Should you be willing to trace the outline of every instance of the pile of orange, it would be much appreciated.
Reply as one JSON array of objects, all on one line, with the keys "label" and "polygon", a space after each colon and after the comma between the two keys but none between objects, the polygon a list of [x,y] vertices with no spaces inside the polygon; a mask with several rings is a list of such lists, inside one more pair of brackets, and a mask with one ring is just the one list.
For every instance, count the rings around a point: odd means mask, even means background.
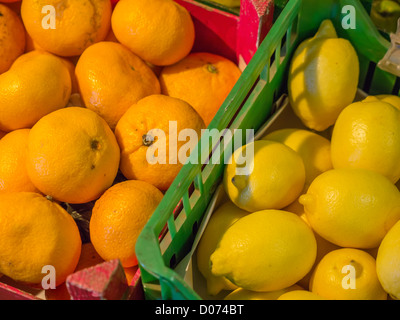
[{"label": "pile of orange", "polygon": [[[172,154],[166,153],[167,163],[149,163],[148,151],[160,141],[154,130],[164,130],[168,150],[170,122],[176,123],[178,130],[190,129],[199,136],[209,124],[241,74],[235,63],[215,54],[207,53],[192,53],[195,37],[195,29],[190,13],[183,7],[172,0],[67,0],[0,0],[0,273],[13,279],[34,286],[40,286],[43,278],[42,267],[49,264],[56,268],[57,286],[61,286],[70,274],[82,267],[82,259],[86,261],[84,244],[90,243],[98,257],[83,265],[119,258],[128,274],[131,267],[136,266],[135,245],[136,239],[182,167],[182,162],[172,163],[168,161]],[[82,231],[71,215],[71,208],[78,209],[89,204],[91,208],[87,242],[82,240]],[[160,156],[160,150],[156,151],[152,157]],[[185,143],[180,141],[177,150]]]}]

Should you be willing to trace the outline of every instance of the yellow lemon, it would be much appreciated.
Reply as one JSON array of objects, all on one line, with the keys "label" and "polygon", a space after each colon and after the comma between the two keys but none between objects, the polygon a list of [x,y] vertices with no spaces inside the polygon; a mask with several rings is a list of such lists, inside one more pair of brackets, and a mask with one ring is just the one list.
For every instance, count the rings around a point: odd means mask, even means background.
[{"label": "yellow lemon", "polygon": [[[309,281],[312,273],[315,267],[326,254],[332,251],[340,248],[340,247],[328,241],[322,237],[317,233],[313,231],[317,244],[317,254],[315,262],[312,268],[309,273],[298,282],[301,287],[308,290]],[[307,219],[306,215],[304,211],[304,207],[297,201],[296,202],[299,205],[286,207],[285,210],[295,213],[307,223],[311,227]],[[302,210],[299,210],[301,206]]]},{"label": "yellow lemon", "polygon": [[281,143],[272,141],[260,140],[248,144],[236,150],[231,158],[231,163],[226,166],[223,181],[226,193],[234,204],[241,208],[250,212],[267,209],[281,209],[293,202],[301,193],[303,189],[305,181],[305,171],[304,164],[301,158],[295,151]]},{"label": "yellow lemon", "polygon": [[355,50],[349,41],[338,37],[331,21],[325,19],[314,37],[306,40],[298,47],[292,59],[289,72],[288,85],[289,100],[294,112],[302,121],[306,127],[319,131],[322,131],[334,124],[340,112],[354,100],[357,90],[359,75],[359,61]]},{"label": "yellow lemon", "polygon": [[224,276],[239,287],[249,290],[262,292],[280,290],[295,284],[309,272],[316,258],[316,241],[312,231],[306,223],[295,214],[280,210],[264,210],[252,213],[240,219],[229,227],[221,239],[217,248],[210,257],[212,274],[216,276]]},{"label": "yellow lemon", "polygon": [[400,110],[400,98],[399,96],[391,95],[377,95],[375,96],[368,96],[365,100],[364,98],[363,102],[382,101],[390,104]]},{"label": "yellow lemon", "polygon": [[296,290],[288,292],[287,292],[281,295],[277,300],[326,300],[326,299],[312,292],[305,290]]},{"label": "yellow lemon", "polygon": [[315,269],[310,281],[310,290],[314,293],[331,300],[386,300],[387,296],[378,279],[376,271],[376,263],[374,258],[363,250],[348,248],[342,248],[328,253],[320,262]]},{"label": "yellow lemon", "polygon": [[397,222],[389,231],[379,246],[376,263],[377,265],[377,271],[378,277],[382,285],[386,292],[388,292],[393,299],[400,299],[400,228],[400,222]]},{"label": "yellow lemon", "polygon": [[335,124],[332,135],[331,144],[331,151],[332,161],[334,168],[362,168],[372,170],[387,176],[394,183],[398,181],[400,177],[400,111],[390,104],[382,101],[372,102],[357,102],[352,104],[345,108],[338,118]]},{"label": "yellow lemon", "polygon": [[216,248],[219,241],[227,229],[235,222],[249,213],[239,208],[229,201],[220,206],[212,215],[202,236],[197,249],[197,266],[202,275],[206,278],[208,295],[216,295],[222,290],[233,290],[238,287],[225,278],[212,275],[210,268],[210,256]]},{"label": "yellow lemon", "polygon": [[241,288],[237,288],[237,289],[233,291],[224,298],[224,300],[276,300],[282,295],[287,292],[293,291],[296,290],[304,290],[298,285],[295,285],[279,290],[267,292],[257,292],[248,290]]},{"label": "yellow lemon", "polygon": [[265,140],[269,140],[283,143],[284,144],[291,148],[299,154],[303,160],[305,167],[306,178],[305,185],[305,189],[308,188],[309,184],[319,175],[324,172],[332,169],[330,141],[324,137],[311,131],[294,128],[287,128],[283,129],[277,130],[268,134],[261,139]]},{"label": "yellow lemon", "polygon": [[398,190],[386,177],[373,171],[361,169],[333,169],[322,174],[313,181],[306,194],[301,196],[299,200],[304,206],[307,219],[315,232],[330,242],[342,247],[351,247],[367,249],[377,247],[387,232],[400,218],[400,194]]}]

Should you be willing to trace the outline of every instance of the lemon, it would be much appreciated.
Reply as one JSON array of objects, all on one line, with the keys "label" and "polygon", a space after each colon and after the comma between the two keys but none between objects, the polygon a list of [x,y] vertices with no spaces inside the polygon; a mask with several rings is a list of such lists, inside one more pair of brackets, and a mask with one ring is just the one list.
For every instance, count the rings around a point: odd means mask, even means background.
[{"label": "lemon", "polygon": [[298,285],[294,285],[280,290],[279,290],[267,292],[258,292],[247,290],[242,288],[238,288],[229,294],[223,299],[225,300],[276,300],[282,295],[287,292],[289,292],[295,290],[304,290]]},{"label": "lemon", "polygon": [[216,248],[218,243],[222,236],[228,228],[231,225],[239,219],[248,214],[248,212],[239,208],[229,201],[220,206],[212,215],[202,236],[197,248],[197,265],[200,272],[203,275],[207,282],[207,291],[209,295],[217,295],[222,290],[235,290],[237,287],[224,277],[217,277],[211,274],[210,266],[210,256]]},{"label": "lemon", "polygon": [[379,246],[376,263],[377,265],[377,271],[378,277],[385,291],[389,293],[392,298],[400,300],[400,222],[397,222],[389,231]]},{"label": "lemon", "polygon": [[382,101],[390,104],[400,110],[400,98],[399,96],[391,95],[377,95],[375,96],[368,96],[365,100],[364,98],[363,102]]},{"label": "lemon", "polygon": [[229,227],[221,239],[217,248],[211,256],[211,272],[216,276],[224,276],[239,287],[248,290],[262,292],[280,290],[292,286],[309,272],[316,258],[316,241],[311,229],[303,220],[293,213],[280,210],[264,210],[252,213],[242,218]]},{"label": "lemon", "polygon": [[390,104],[382,101],[373,101],[371,102],[357,102],[352,104],[345,108],[338,118],[333,129],[331,141],[331,152],[333,168],[362,168],[372,170],[387,176],[394,183],[398,181],[400,177],[400,111]]},{"label": "lemon", "polygon": [[[224,187],[227,194],[232,202],[239,207],[250,212],[268,209],[281,209],[293,202],[302,192],[305,182],[305,169],[304,164],[301,158],[295,151],[281,143],[272,141],[260,140],[248,144],[236,150],[231,158],[231,163],[226,165],[223,180]],[[240,158],[246,158],[246,165],[249,170],[243,170],[243,162]]]},{"label": "lemon", "polygon": [[[308,289],[310,279],[313,271],[315,267],[327,253],[340,248],[340,247],[328,241],[322,237],[317,233],[313,231],[316,240],[317,246],[317,252],[316,259],[313,266],[307,275],[301,279],[298,283],[303,289]],[[311,227],[307,219],[306,215],[304,211],[304,207],[300,204],[298,205],[302,207],[302,211],[294,210],[297,215],[301,218]],[[285,209],[290,212],[294,212],[289,210],[290,206]]]},{"label": "lemon", "polygon": [[296,290],[288,292],[287,292],[281,295],[277,300],[326,300],[326,299],[312,292],[305,290]]},{"label": "lemon", "polygon": [[277,130],[266,135],[261,139],[265,140],[269,140],[283,143],[298,153],[304,162],[306,175],[305,188],[308,188],[309,184],[320,174],[333,168],[332,165],[331,156],[330,141],[318,134],[308,130],[293,128],[286,128]]},{"label": "lemon", "polygon": [[299,45],[292,59],[289,71],[288,86],[289,100],[293,110],[307,128],[322,131],[334,124],[340,112],[354,100],[357,90],[359,75],[359,62],[357,54],[350,42],[346,39],[338,38],[334,26],[330,20],[324,20],[314,37],[306,40]]},{"label": "lemon", "polygon": [[342,247],[349,247],[369,249],[377,247],[388,231],[400,218],[400,191],[387,178],[380,174],[370,170],[349,168],[347,169],[332,169],[318,176],[311,184],[306,194],[301,196],[299,200],[304,206],[307,219],[314,231],[330,242]]},{"label": "lemon", "polygon": [[387,295],[380,283],[376,271],[376,263],[373,257],[363,250],[351,248],[342,248],[328,253],[320,262],[315,269],[310,281],[310,290],[314,293],[330,300],[387,300]]}]

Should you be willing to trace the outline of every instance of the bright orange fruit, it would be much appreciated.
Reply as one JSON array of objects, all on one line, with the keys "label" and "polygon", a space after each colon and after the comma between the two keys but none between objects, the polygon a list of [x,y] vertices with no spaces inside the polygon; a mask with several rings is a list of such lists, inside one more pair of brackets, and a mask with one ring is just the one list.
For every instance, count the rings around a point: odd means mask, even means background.
[{"label": "bright orange fruit", "polygon": [[47,53],[39,54],[36,52],[30,52],[20,56],[8,71],[0,75],[0,129],[7,132],[19,129],[32,127],[38,120],[49,113],[66,106],[71,94],[71,78],[68,69],[58,57]]},{"label": "bright orange fruit", "polygon": [[77,107],[69,107],[54,112],[40,119],[31,130],[28,143],[27,171],[30,178],[36,187],[43,193],[50,196],[59,201],[70,203],[86,203],[97,199],[105,190],[111,186],[117,174],[120,157],[120,150],[114,135],[104,120],[94,112],[88,109]]},{"label": "bright orange fruit", "polygon": [[[27,31],[35,43],[45,50],[61,56],[76,56],[81,54],[86,48],[95,43],[104,40],[110,28],[111,18],[111,4],[109,0],[70,0],[66,1],[52,0],[23,0],[21,10],[21,16]],[[47,10],[47,16],[41,12],[47,6],[52,6],[55,10],[55,28],[52,28],[52,12]]]},{"label": "bright orange fruit", "polygon": [[193,46],[195,37],[195,32],[193,22],[190,13],[183,7],[174,1],[170,0],[120,0],[117,4],[112,15],[112,29],[118,41],[127,47],[133,52],[143,59],[155,65],[161,66],[173,64],[185,57],[191,50]]},{"label": "bright orange fruit", "polygon": [[0,75],[6,71],[10,68],[12,64],[20,55],[24,53],[25,47],[25,30],[22,22],[15,12],[5,5],[0,3],[0,58]]},{"label": "bright orange fruit", "polygon": [[[182,100],[162,95],[153,95],[144,98],[127,110],[118,123],[115,132],[116,137],[121,150],[121,157],[120,170],[127,179],[143,180],[152,184],[163,191],[167,190],[179,172],[187,158],[189,150],[193,150],[201,136],[201,130],[205,128],[205,124],[198,113],[187,103]],[[185,136],[178,141],[178,135],[186,133],[195,135],[196,140],[185,141],[189,138]]]},{"label": "bright orange fruit", "polygon": [[98,43],[91,46],[83,53],[78,61],[76,68],[76,75],[79,88],[81,95],[86,107],[96,112],[105,119],[112,129],[114,129],[118,121],[128,108],[141,99],[149,95],[160,93],[160,87],[158,79],[147,64],[121,44],[107,41]]},{"label": "bright orange fruit", "polygon": [[26,163],[28,148],[28,140],[30,129],[20,129],[11,132],[4,136],[4,138],[0,140],[0,193],[11,192],[20,192],[24,191],[29,192],[39,192],[37,188],[34,186],[29,177],[26,168]]},{"label": "bright orange fruit", "polygon": [[81,251],[82,244],[78,228],[73,218],[58,204],[37,193],[22,192],[0,194],[0,272],[14,280],[35,286],[40,286],[45,275],[42,271],[44,266],[51,266],[55,268],[56,286],[64,282],[67,276],[75,270]]},{"label": "bright orange fruit", "polygon": [[187,102],[194,107],[202,117],[207,127],[215,115],[239,78],[241,74],[240,69],[231,61],[221,56],[208,53],[192,53],[174,65],[166,67],[163,69],[159,78],[162,90],[162,94],[181,99]]},{"label": "bright orange fruit", "polygon": [[135,250],[136,241],[143,228],[163,197],[162,192],[152,185],[143,181],[131,180],[116,184],[110,188],[96,201],[90,222],[90,237],[95,249],[104,260],[120,259],[123,266],[127,268],[137,265]]}]

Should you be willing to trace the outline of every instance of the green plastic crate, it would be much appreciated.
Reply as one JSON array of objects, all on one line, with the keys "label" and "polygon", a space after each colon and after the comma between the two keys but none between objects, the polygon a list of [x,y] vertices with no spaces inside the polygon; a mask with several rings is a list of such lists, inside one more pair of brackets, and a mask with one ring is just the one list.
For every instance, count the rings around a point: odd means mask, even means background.
[{"label": "green plastic crate", "polygon": [[[275,100],[287,91],[287,73],[291,58],[298,44],[305,39],[314,35],[324,18],[332,20],[340,37],[350,40],[358,53],[360,61],[360,75],[359,88],[370,94],[399,94],[400,83],[397,77],[379,69],[376,65],[384,56],[391,44],[380,35],[372,23],[362,3],[358,0],[289,0],[280,14],[272,28],[210,125],[210,129],[214,128],[221,132],[224,128],[235,129],[253,129],[257,131],[269,118],[273,112],[272,107]],[[190,251],[196,234],[212,197],[222,178],[224,168],[224,164],[212,164],[204,165],[187,163],[182,169],[161,203],[141,233],[137,242],[136,249],[146,299],[181,300],[202,299],[173,269]],[[356,29],[343,30],[341,23],[344,16],[341,11],[344,5],[352,5],[356,10]],[[199,155],[208,156],[219,144],[201,149],[204,136],[198,145]],[[242,140],[246,142],[244,134]]]}]

